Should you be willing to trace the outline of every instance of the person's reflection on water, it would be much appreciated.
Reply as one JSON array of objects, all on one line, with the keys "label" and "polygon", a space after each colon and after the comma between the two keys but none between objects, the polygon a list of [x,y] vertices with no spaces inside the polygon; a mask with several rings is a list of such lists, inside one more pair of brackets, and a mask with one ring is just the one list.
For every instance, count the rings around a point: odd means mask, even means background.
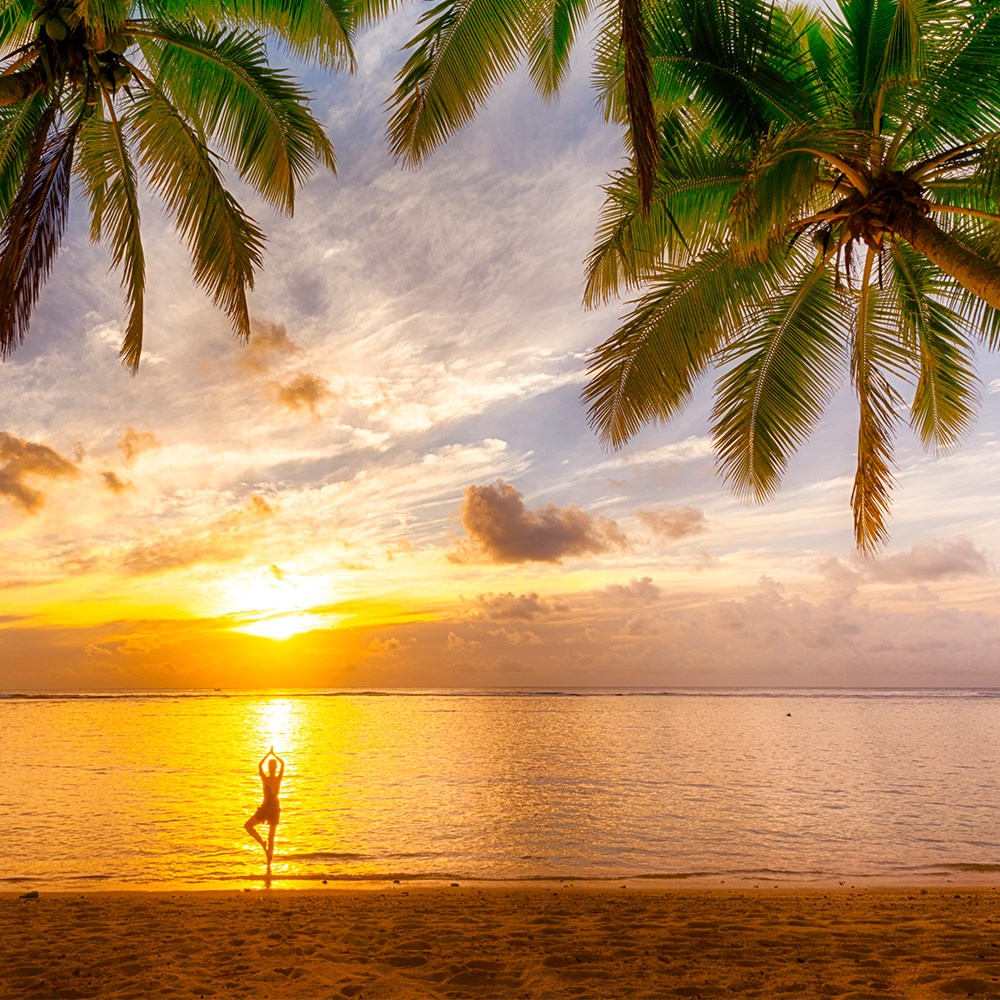
[{"label": "person's reflection on water", "polygon": [[[285,765],[283,760],[275,754],[272,746],[258,764],[258,769],[263,791],[263,802],[243,826],[249,835],[259,843],[265,852],[269,874],[273,856],[275,833],[280,817],[279,791]],[[268,838],[266,842],[257,831],[256,826],[266,822],[269,828]],[[265,775],[263,764],[269,757],[273,757],[268,766],[268,771]]]}]

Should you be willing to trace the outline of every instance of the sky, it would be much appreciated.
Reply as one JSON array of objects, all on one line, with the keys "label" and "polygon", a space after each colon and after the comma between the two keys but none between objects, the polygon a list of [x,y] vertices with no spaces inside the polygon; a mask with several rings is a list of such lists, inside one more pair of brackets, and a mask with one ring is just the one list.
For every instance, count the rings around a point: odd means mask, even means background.
[{"label": "sky", "polygon": [[338,175],[317,175],[300,190],[293,219],[278,216],[240,188],[239,197],[270,237],[251,305],[255,333],[248,347],[233,338],[225,318],[192,282],[186,252],[152,199],[142,203],[148,278],[144,353],[134,378],[118,362],[123,297],[104,248],[90,244],[83,203],[74,204],[70,228],[24,344],[0,368],[0,690],[138,688],[684,686],[1000,686],[1000,522],[1000,363],[984,354],[979,418],[954,453],[928,455],[905,426],[899,437],[891,541],[876,560],[861,559],[854,547],[850,507],[857,419],[849,385],[836,396],[810,442],[794,457],[778,498],[758,506],[734,498],[717,474],[710,437],[711,377],[704,379],[684,413],[667,426],[647,428],[619,452],[602,450],[580,401],[588,351],[613,332],[624,303],[589,311],[582,307],[583,274],[608,172],[622,165],[622,138],[595,110],[585,42],[559,101],[543,103],[521,70],[500,88],[477,119],[415,171],[402,169],[385,151],[385,105],[414,16],[408,11],[358,39],[355,77],[301,71],[338,153]]}]

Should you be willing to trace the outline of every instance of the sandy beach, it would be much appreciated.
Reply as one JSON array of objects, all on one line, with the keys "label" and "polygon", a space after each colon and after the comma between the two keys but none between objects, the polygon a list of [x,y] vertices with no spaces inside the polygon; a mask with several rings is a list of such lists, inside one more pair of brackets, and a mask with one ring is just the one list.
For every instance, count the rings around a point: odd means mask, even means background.
[{"label": "sandy beach", "polygon": [[287,891],[42,893],[38,900],[0,894],[0,997],[323,997],[404,998],[527,997],[548,998],[771,997],[916,998],[949,996],[1000,997],[1000,888],[899,889],[654,888],[629,883],[550,883],[519,886],[488,884],[408,884]]}]

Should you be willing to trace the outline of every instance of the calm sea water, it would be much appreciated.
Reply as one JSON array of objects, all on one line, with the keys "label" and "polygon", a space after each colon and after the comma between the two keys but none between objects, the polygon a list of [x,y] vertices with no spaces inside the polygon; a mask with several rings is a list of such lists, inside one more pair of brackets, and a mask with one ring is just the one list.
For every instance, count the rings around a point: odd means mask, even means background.
[{"label": "calm sea water", "polygon": [[0,855],[0,888],[249,884],[263,876],[263,854],[241,827],[261,799],[256,762],[272,743],[287,762],[273,874],[277,884],[301,885],[324,879],[710,877],[727,880],[875,879],[1000,882],[1000,691],[767,691],[659,692],[626,690],[571,692],[429,692],[155,693],[8,695],[0,697],[0,810],[5,845]]}]

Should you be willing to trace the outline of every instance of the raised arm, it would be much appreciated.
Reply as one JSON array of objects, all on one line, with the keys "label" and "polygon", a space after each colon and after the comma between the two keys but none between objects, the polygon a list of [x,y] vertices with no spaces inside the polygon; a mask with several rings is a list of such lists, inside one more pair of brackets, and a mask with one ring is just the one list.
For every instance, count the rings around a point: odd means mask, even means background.
[{"label": "raised arm", "polygon": [[265,776],[264,773],[263,764],[271,754],[273,751],[273,747],[260,759],[258,767],[259,774],[262,780]]},{"label": "raised arm", "polygon": [[278,776],[279,780],[283,775],[285,764],[284,760],[277,755],[278,754],[273,754],[275,758],[279,763]]}]

